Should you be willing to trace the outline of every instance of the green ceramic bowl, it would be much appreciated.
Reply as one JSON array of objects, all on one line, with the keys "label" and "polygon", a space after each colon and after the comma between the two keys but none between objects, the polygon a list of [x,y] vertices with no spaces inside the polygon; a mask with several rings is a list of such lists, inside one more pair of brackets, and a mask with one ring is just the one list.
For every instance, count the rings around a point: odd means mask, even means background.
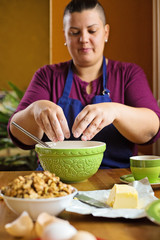
[{"label": "green ceramic bowl", "polygon": [[147,176],[150,183],[155,183],[160,176],[160,156],[148,155],[144,155],[142,156],[136,156],[130,157],[130,168],[135,180],[139,180],[145,178]]},{"label": "green ceramic bowl", "polygon": [[87,179],[96,173],[101,163],[103,158],[103,154],[106,148],[106,144],[102,142],[92,141],[64,141],[62,142],[57,142],[55,147],[52,142],[46,142],[53,148],[44,148],[38,144],[35,146],[35,150],[38,154],[39,159],[42,166],[44,170],[47,170],[59,176],[62,181],[67,182],[77,182],[82,181]]}]

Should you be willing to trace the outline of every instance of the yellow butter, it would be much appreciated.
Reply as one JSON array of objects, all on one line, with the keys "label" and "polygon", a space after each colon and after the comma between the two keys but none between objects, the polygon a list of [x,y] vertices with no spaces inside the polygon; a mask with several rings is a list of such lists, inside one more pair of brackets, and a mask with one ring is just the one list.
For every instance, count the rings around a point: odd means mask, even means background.
[{"label": "yellow butter", "polygon": [[112,188],[108,199],[107,200],[107,204],[112,207],[116,209],[121,208],[137,208],[138,206],[138,194],[137,190],[133,187],[128,185],[120,184],[115,184],[113,188]]}]

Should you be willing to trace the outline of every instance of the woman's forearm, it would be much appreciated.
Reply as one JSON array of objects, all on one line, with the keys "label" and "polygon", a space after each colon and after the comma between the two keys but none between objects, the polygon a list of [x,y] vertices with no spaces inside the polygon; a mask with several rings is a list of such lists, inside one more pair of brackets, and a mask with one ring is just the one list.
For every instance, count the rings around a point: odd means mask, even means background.
[{"label": "woman's forearm", "polygon": [[113,124],[122,135],[129,140],[135,143],[143,144],[147,142],[158,132],[159,128],[159,119],[155,112],[149,109],[145,108],[140,108],[130,107],[119,103],[109,102],[107,103],[103,103],[88,105],[84,108],[76,118],[72,128],[73,135],[77,138],[82,134],[82,140],[90,140],[100,131],[105,127],[113,123]]},{"label": "woman's forearm", "polygon": [[33,112],[33,104],[32,104],[25,109],[14,114],[10,122],[10,130],[13,136],[17,138],[18,140],[27,145],[32,145],[36,143],[36,142],[23,133],[14,126],[12,124],[13,120],[14,121],[22,127],[40,139],[41,139],[43,135],[43,131],[38,125],[35,120]]},{"label": "woman's forearm", "polygon": [[133,142],[138,144],[142,144],[147,142],[153,138],[155,136],[159,129],[159,119],[155,112],[149,109],[145,108],[136,108],[127,106],[125,105],[119,104],[116,106],[117,112],[117,116],[113,123],[114,125],[121,134],[129,140]]},{"label": "woman's forearm", "polygon": [[61,107],[50,101],[46,100],[38,100],[30,105],[24,110],[20,111],[14,115],[12,119],[11,118],[10,129],[12,134],[19,140],[25,144],[30,145],[36,144],[35,143],[35,142],[19,130],[15,128],[12,124],[12,121],[14,121],[28,131],[40,139],[42,138],[44,133],[45,133],[50,140],[55,142],[58,141],[63,141],[65,137],[66,138],[70,138],[70,132],[66,118]]}]

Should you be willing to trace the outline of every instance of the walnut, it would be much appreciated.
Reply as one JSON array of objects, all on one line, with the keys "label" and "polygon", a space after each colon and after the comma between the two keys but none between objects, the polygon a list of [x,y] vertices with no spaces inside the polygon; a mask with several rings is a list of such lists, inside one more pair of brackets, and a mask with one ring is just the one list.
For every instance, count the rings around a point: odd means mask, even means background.
[{"label": "walnut", "polygon": [[58,197],[65,196],[72,193],[73,191],[73,187],[60,181],[60,178],[58,177],[53,173],[47,172],[49,171],[45,171],[41,173],[37,172],[39,173],[34,172],[29,175],[24,176],[20,176],[15,179],[6,186],[2,187],[1,191],[4,195],[13,197],[22,198],[38,199],[41,198],[53,198]]}]

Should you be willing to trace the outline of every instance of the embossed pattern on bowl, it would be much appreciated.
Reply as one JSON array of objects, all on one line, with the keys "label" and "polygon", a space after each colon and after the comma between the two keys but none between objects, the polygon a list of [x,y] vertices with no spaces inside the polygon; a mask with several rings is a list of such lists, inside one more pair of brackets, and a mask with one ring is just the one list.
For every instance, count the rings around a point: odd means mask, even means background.
[{"label": "embossed pattern on bowl", "polygon": [[[48,148],[44,148],[37,144],[35,149],[38,154],[39,159],[42,166],[44,170],[47,170],[59,176],[62,181],[69,182],[78,182],[87,179],[96,173],[101,163],[103,158],[103,154],[106,148],[106,144],[102,142],[90,141],[82,142],[84,141],[66,141],[62,142],[58,142],[54,147],[50,149]],[[51,147],[52,143],[48,142]]]}]

